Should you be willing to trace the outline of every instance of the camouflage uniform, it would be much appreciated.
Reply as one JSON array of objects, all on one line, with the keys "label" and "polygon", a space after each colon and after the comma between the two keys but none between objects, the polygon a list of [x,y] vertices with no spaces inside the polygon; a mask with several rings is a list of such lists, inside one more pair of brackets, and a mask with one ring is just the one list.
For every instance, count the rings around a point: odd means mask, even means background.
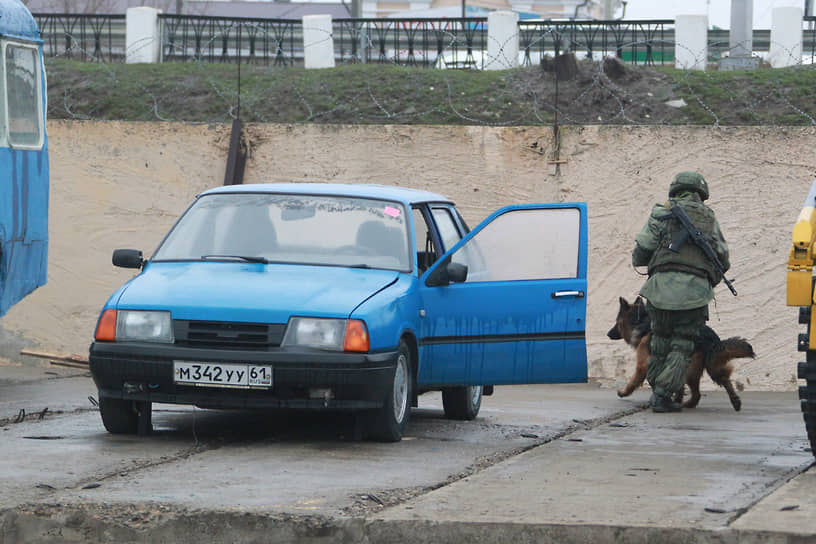
[{"label": "camouflage uniform", "polygon": [[651,351],[647,379],[653,389],[652,406],[655,411],[679,411],[681,406],[671,402],[671,398],[683,389],[686,373],[694,347],[694,336],[708,318],[708,304],[714,297],[713,287],[721,280],[720,275],[698,247],[689,239],[676,252],[668,249],[669,243],[682,227],[675,219],[665,219],[672,205],[681,205],[698,229],[703,232],[725,268],[729,267],[728,248],[712,210],[702,203],[708,196],[708,189],[702,175],[692,172],[683,172],[677,175],[669,190],[669,203],[655,205],[646,224],[637,236],[632,258],[633,266],[648,266],[649,277],[639,293],[647,300],[647,310],[652,320]]}]

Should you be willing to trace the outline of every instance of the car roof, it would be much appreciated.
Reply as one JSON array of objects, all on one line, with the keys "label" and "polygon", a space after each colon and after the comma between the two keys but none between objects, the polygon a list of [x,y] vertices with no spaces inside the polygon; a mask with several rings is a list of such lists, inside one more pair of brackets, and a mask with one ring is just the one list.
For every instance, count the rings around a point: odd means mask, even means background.
[{"label": "car roof", "polygon": [[204,192],[200,195],[231,193],[276,193],[347,196],[397,201],[408,205],[427,202],[436,202],[453,203],[450,199],[432,192],[402,187],[371,184],[303,183],[271,183],[269,184],[255,184],[233,185],[215,188]]}]

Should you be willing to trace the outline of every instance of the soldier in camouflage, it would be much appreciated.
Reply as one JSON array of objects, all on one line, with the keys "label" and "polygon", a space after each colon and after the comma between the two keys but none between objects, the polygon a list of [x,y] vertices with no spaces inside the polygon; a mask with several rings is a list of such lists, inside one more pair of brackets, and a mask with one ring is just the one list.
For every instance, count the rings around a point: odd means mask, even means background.
[{"label": "soldier in camouflage", "polygon": [[695,225],[706,237],[727,271],[729,267],[728,248],[713,211],[703,203],[709,196],[708,186],[702,175],[694,172],[682,172],[677,174],[669,189],[669,202],[654,205],[647,223],[636,237],[636,244],[631,256],[634,267],[648,265],[648,279],[639,293],[647,300],[647,310],[651,319],[652,328],[647,379],[652,388],[651,406],[654,412],[672,412],[682,410],[682,405],[673,399],[684,387],[686,373],[694,347],[694,337],[708,318],[708,304],[714,297],[713,287],[720,281],[721,275],[703,253],[690,239],[677,248],[668,248],[673,239],[677,239],[683,226],[667,212],[671,206],[681,206]]}]

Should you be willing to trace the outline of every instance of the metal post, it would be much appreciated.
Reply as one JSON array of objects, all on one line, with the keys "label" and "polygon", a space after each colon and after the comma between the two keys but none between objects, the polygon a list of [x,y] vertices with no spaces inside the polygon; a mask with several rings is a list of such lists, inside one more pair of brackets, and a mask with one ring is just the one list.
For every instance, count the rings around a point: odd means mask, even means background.
[{"label": "metal post", "polygon": [[560,175],[560,145],[559,122],[558,110],[559,108],[559,73],[556,65],[555,76],[555,95],[554,99],[555,105],[555,113],[553,129],[553,152],[551,164],[555,164],[555,174]]},{"label": "metal post", "polygon": [[241,39],[241,27],[239,24],[238,28],[238,32],[237,45],[238,49],[237,54],[237,79],[238,77],[237,86],[237,116],[240,120],[241,96],[241,46],[242,48]]},{"label": "metal post", "polygon": [[362,4],[363,0],[351,0],[351,4],[352,18],[359,20],[355,23],[359,25],[360,32],[359,39],[359,56],[361,64],[366,62],[365,56],[366,43],[365,25],[358,19],[362,19]]}]

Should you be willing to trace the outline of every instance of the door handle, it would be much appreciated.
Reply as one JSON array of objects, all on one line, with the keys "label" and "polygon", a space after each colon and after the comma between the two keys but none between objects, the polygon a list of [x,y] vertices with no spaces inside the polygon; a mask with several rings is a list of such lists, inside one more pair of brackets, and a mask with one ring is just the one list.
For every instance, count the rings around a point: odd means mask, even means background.
[{"label": "door handle", "polygon": [[584,291],[572,290],[566,291],[557,291],[552,293],[551,296],[553,299],[567,297],[584,298],[585,294]]}]

